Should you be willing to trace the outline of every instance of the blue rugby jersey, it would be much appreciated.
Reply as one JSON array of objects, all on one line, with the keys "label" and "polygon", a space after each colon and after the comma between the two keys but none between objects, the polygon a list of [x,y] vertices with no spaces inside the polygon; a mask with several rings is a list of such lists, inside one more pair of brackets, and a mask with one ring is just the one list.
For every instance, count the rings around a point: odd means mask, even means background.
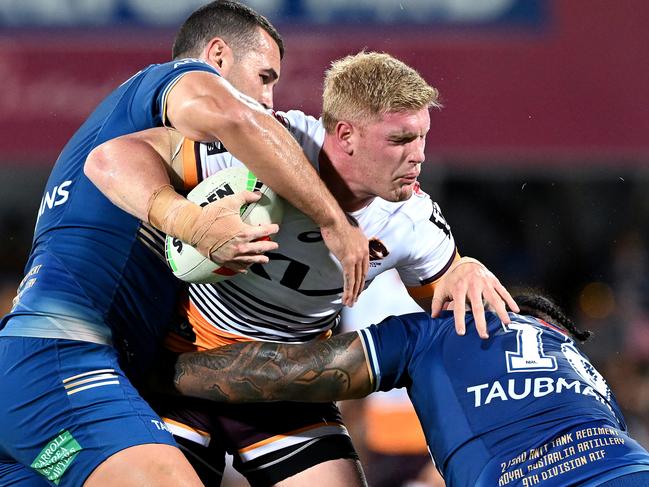
[{"label": "blue rugby jersey", "polygon": [[376,391],[406,387],[423,428],[430,451],[448,486],[555,486],[584,485],[634,471],[649,470],[649,454],[626,434],[626,426],[614,397],[603,378],[577,349],[572,339],[553,325],[528,317],[511,314],[512,323],[504,326],[495,314],[487,313],[490,339],[481,341],[476,332],[471,316],[468,320],[466,337],[457,336],[451,312],[445,312],[437,321],[422,313],[388,318],[383,322],[360,331]]},{"label": "blue rugby jersey", "polygon": [[218,72],[206,63],[191,58],[146,67],[119,86],[96,108],[63,149],[50,175],[40,207],[31,252],[13,309],[0,323],[0,336],[25,336],[72,339],[115,345],[129,356],[139,352],[145,361],[148,351],[152,351],[174,311],[179,283],[172,275],[162,257],[163,240],[158,232],[113,205],[84,174],[83,167],[89,152],[98,145],[113,138],[164,124],[167,95],[176,82],[185,74],[192,71]]}]

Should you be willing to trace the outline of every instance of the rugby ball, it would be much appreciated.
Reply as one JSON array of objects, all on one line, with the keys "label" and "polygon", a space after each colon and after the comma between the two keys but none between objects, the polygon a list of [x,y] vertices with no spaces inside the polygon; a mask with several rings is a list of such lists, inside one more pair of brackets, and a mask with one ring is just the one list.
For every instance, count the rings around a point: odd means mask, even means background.
[{"label": "rugby ball", "polygon": [[[244,167],[231,167],[220,171],[202,181],[187,196],[188,200],[203,206],[232,194],[247,190],[260,192],[263,196],[256,202],[241,206],[241,220],[250,225],[260,225],[272,223],[280,224],[283,216],[283,200],[251,172]],[[165,241],[165,251],[166,261],[176,277],[184,281],[194,283],[215,283],[234,276],[235,272],[210,260],[193,247],[177,238],[167,235]]]}]

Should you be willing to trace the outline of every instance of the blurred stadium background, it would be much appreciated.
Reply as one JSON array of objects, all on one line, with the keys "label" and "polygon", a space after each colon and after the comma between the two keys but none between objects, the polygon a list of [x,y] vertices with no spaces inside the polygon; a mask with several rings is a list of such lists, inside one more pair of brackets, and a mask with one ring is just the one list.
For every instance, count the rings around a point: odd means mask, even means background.
[{"label": "blurred stadium background", "polygon": [[[244,2],[270,17],[286,39],[286,53],[275,103],[278,109],[298,108],[318,116],[322,73],[332,59],[364,49],[389,52],[417,68],[441,93],[445,109],[434,113],[420,184],[440,204],[463,253],[483,260],[509,287],[532,284],[550,292],[581,324],[597,333],[586,350],[613,387],[624,407],[632,432],[649,448],[649,29],[649,3],[644,0],[355,0],[251,0]],[[0,281],[3,309],[7,309],[22,273],[45,180],[62,146],[102,97],[144,65],[168,60],[175,29],[202,0],[0,0],[0,181]],[[350,320],[356,326],[376,317],[358,309]],[[378,295],[392,294],[398,283],[388,277]],[[364,300],[376,311],[377,300],[368,292]],[[388,306],[378,311],[385,315],[399,310]]]}]

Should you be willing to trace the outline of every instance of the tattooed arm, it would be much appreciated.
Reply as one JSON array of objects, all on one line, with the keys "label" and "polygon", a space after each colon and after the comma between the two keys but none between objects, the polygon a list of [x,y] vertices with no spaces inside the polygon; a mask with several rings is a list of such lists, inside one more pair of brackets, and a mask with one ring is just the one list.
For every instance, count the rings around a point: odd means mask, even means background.
[{"label": "tattooed arm", "polygon": [[207,351],[182,354],[177,361],[174,380],[176,389],[182,394],[221,402],[242,402],[285,401],[320,402],[364,397],[371,392],[371,382],[361,341],[357,333],[348,333],[326,340],[320,340],[304,344],[287,344],[260,342],[238,343]]}]

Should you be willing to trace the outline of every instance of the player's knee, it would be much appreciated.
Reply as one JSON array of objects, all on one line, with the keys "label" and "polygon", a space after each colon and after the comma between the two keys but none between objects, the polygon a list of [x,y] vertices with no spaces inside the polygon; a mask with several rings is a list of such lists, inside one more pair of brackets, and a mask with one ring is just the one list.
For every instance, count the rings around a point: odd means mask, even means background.
[{"label": "player's knee", "polygon": [[180,450],[170,445],[154,444],[146,444],[128,448],[114,454],[99,465],[90,475],[84,483],[84,487],[99,487],[107,485],[119,485],[123,487],[133,487],[145,485],[154,485],[162,487],[198,487],[203,485],[195,472]]}]

